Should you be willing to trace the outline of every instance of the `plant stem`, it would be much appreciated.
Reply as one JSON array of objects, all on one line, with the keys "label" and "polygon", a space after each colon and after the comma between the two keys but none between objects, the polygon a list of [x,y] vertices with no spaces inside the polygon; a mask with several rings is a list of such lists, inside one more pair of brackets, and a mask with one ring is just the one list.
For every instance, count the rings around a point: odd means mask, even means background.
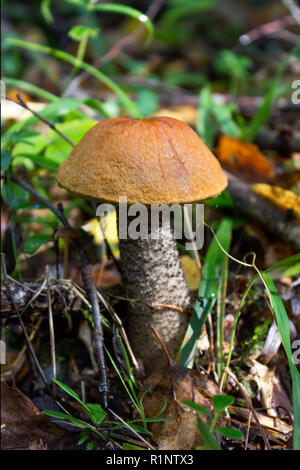
[{"label": "plant stem", "polygon": [[28,50],[32,50],[52,56],[69,63],[88,72],[100,81],[116,94],[120,99],[127,110],[134,118],[142,118],[142,116],[135,104],[127,95],[117,84],[104,74],[89,64],[74,57],[70,54],[50,47],[44,46],[34,43],[25,41],[15,38],[11,37],[7,39],[7,43],[24,48]]},{"label": "plant stem", "polygon": [[228,260],[227,256],[224,260],[222,279],[218,292],[217,307],[217,350],[217,371],[218,379],[220,380],[223,371],[224,363],[223,364],[224,359],[223,355],[224,335],[224,327],[225,305],[226,295],[228,275]]}]

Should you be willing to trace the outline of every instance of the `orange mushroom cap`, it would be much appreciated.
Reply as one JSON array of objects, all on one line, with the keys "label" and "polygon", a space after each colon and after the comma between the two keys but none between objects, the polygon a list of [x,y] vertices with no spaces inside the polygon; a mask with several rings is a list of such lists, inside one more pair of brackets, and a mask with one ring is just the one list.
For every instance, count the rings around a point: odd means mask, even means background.
[{"label": "orange mushroom cap", "polygon": [[193,130],[186,124],[176,119],[168,117],[155,117],[150,119],[115,118],[106,120],[95,125],[74,148],[66,160],[60,165],[56,177],[59,185],[77,196],[92,200],[119,203],[119,196],[127,196],[128,203],[159,204],[185,203],[199,201],[214,197],[227,187],[227,178],[216,158]]}]

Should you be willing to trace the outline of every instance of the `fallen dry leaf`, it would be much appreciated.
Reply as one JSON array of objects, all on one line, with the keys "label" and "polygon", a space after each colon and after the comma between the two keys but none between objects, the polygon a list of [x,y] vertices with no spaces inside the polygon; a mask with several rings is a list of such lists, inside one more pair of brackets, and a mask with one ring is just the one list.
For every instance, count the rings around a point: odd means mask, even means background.
[{"label": "fallen dry leaf", "polygon": [[277,186],[271,186],[267,184],[256,184],[251,187],[254,191],[270,201],[282,210],[291,210],[296,217],[300,220],[300,197],[294,193]]},{"label": "fallen dry leaf", "polygon": [[[212,397],[220,393],[214,382],[205,375],[195,370],[191,370],[178,365],[173,360],[171,368],[172,374],[171,378],[170,367],[154,374],[147,379],[146,388],[151,391],[146,394],[143,401],[145,413],[148,418],[154,417],[169,418],[173,421],[151,423],[151,430],[160,450],[189,450],[194,449],[198,446],[203,444],[197,426],[197,413],[181,402],[185,400],[190,400],[205,408],[213,415]],[[206,415],[201,415],[201,419],[208,425],[209,419]],[[218,425],[224,426],[225,419],[218,421]],[[163,408],[166,400],[167,400],[166,408],[162,414],[159,414]],[[174,390],[176,395],[176,402],[174,399]]]},{"label": "fallen dry leaf", "polygon": [[271,416],[276,417],[277,415],[276,411],[273,409],[272,404],[273,391],[275,371],[274,368],[271,368],[251,358],[246,362],[251,366],[250,375],[251,379],[256,382],[258,389],[261,393],[262,401],[263,406],[265,407],[268,415]]},{"label": "fallen dry leaf", "polygon": [[259,150],[257,146],[251,143],[241,141],[241,140],[227,136],[221,136],[218,143],[218,147],[216,149],[216,153],[223,166],[232,173],[245,180],[254,182],[257,181],[263,181],[274,177],[275,173],[275,169],[273,165]]},{"label": "fallen dry leaf", "polygon": [[251,357],[247,362],[251,367],[250,374],[250,378],[255,381],[261,394],[261,401],[265,409],[268,416],[273,417],[278,417],[292,415],[293,411],[292,405],[278,375],[275,370],[275,367],[271,368]]},{"label": "fallen dry leaf", "polygon": [[49,420],[49,418],[42,414],[29,398],[16,388],[7,386],[3,381],[1,384],[1,450],[58,450],[75,449],[78,438],[77,432],[74,441],[74,433],[60,427]]},{"label": "fallen dry leaf", "polygon": [[[256,412],[258,418],[261,425],[264,429],[268,436],[278,440],[286,442],[289,438],[293,430],[293,426],[283,421],[282,419],[268,416],[262,413]],[[241,418],[247,422],[249,415],[249,409],[240,407],[233,406],[229,406],[228,411]],[[257,427],[257,425],[254,417],[251,414],[251,427],[252,429]]]}]

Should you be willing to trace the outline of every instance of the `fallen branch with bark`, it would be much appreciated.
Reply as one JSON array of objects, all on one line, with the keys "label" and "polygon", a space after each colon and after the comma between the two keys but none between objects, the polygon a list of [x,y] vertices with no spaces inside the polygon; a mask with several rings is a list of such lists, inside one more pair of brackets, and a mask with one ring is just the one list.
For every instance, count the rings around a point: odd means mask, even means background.
[{"label": "fallen branch with bark", "polygon": [[263,226],[267,231],[280,238],[285,242],[290,244],[291,248],[296,252],[300,252],[300,226],[296,218],[291,211],[285,211],[281,210],[261,196],[256,193],[245,183],[228,173],[227,174],[229,184],[227,189],[235,204],[237,211],[253,220]]}]

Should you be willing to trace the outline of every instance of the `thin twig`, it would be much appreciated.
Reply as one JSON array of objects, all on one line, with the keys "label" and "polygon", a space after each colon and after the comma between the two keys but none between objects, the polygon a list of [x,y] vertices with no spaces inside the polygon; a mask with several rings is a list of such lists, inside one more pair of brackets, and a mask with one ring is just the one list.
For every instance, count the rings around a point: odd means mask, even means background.
[{"label": "thin twig", "polygon": [[59,131],[55,125],[50,122],[38,113],[30,108],[19,93],[17,93],[16,97],[17,96],[18,100],[16,100],[7,96],[6,97],[5,99],[19,105],[20,106],[29,111],[36,117],[47,125],[61,137],[73,147],[76,145],[66,136],[60,131]]},{"label": "thin twig", "polygon": [[151,449],[152,450],[156,450],[150,443],[139,434],[128,424],[119,416],[112,410],[110,409],[107,410],[117,419],[134,434],[147,445],[147,447]]},{"label": "thin twig", "polygon": [[[22,348],[20,352],[17,357],[12,364],[9,363],[9,359],[8,357],[9,370],[2,375],[6,376],[11,375],[13,382],[14,387],[16,387],[16,385],[14,377],[14,370],[18,365],[21,361],[27,349],[27,345],[25,344]],[[35,336],[38,331],[43,319],[44,318],[40,317],[37,322],[37,323],[33,328],[31,333],[29,337],[30,341],[34,341],[33,340]]]},{"label": "thin twig", "polygon": [[[122,38],[105,54],[96,61],[92,66],[99,68],[104,64],[108,62],[113,60],[119,53],[131,44],[137,41],[137,40],[144,30],[144,26],[140,24],[133,32],[127,35]],[[74,90],[79,86],[81,82],[88,78],[91,74],[87,71],[83,71],[72,80],[72,81],[68,86],[64,93],[64,96],[73,94]],[[145,14],[149,19],[153,20],[156,16],[161,8],[165,0],[153,0],[150,5]]]},{"label": "thin twig", "polygon": [[102,294],[98,291],[97,292],[98,296],[101,301],[106,309],[112,317],[114,321],[115,321],[120,333],[121,337],[122,337],[127,348],[127,350],[130,356],[135,369],[138,370],[139,366],[131,347],[126,333],[121,320],[109,303],[106,300]]},{"label": "thin twig", "polygon": [[45,287],[47,282],[47,279],[45,278],[41,286],[35,293],[27,303],[23,309],[21,313],[21,317],[26,312],[29,307],[40,294],[41,294]]},{"label": "thin twig", "polygon": [[166,308],[172,310],[177,311],[181,313],[186,313],[185,310],[180,307],[171,304],[159,303],[153,302],[150,304],[145,304],[152,308]]},{"label": "thin twig", "polygon": [[[100,310],[97,295],[97,291],[93,281],[90,261],[87,254],[81,244],[78,238],[74,238],[74,242],[77,246],[80,257],[81,275],[85,289],[88,295],[91,306],[94,324],[94,342],[98,368],[100,379],[99,390],[101,394],[102,402],[105,409],[108,405],[107,401],[108,389],[104,356],[103,347],[103,336],[102,325],[100,319]],[[65,227],[72,230],[71,226],[60,208],[58,209],[53,206],[53,204],[38,193],[25,182],[14,176],[10,176],[10,179],[25,189],[40,202],[41,202],[50,210],[55,214]]]},{"label": "thin twig", "polygon": [[295,19],[289,15],[282,18],[263,24],[255,28],[240,36],[239,40],[242,45],[247,45],[266,35],[271,35],[291,25],[295,24]]},{"label": "thin twig", "polygon": [[163,350],[167,360],[171,368],[172,362],[172,360],[168,351],[159,334],[156,328],[152,325],[151,324],[149,328],[154,332],[154,333]]},{"label": "thin twig", "polygon": [[[100,229],[102,233],[103,238],[107,253],[107,257],[110,259],[112,259],[116,267],[120,274],[122,274],[122,270],[120,265],[116,258],[115,257],[112,249],[111,248],[106,236],[100,217],[97,217]],[[90,203],[92,207],[96,214],[97,206],[97,205],[95,201],[94,201]]]},{"label": "thin twig", "polygon": [[[48,306],[49,324],[50,344],[51,350],[52,372],[53,378],[56,379],[56,363],[55,342],[54,325],[53,321],[52,306],[51,292],[49,274],[49,266],[46,266],[46,272],[47,292]],[[53,381],[53,395],[56,399],[56,385]]]},{"label": "thin twig", "polygon": [[226,371],[228,375],[232,378],[237,385],[241,392],[247,402],[249,408],[249,412],[251,412],[256,422],[261,434],[265,444],[267,450],[271,450],[271,448],[268,441],[264,431],[260,423],[257,415],[256,412],[253,407],[251,398],[248,393],[244,386],[240,383],[232,372],[227,368],[226,367]]},{"label": "thin twig", "polygon": [[51,395],[51,391],[48,383],[44,373],[38,360],[29,337],[25,326],[21,317],[20,313],[16,304],[10,288],[8,280],[7,275],[5,260],[5,255],[1,252],[1,263],[3,274],[4,280],[4,284],[6,288],[7,292],[15,311],[24,334],[25,340],[28,348],[31,354],[35,364],[44,383],[50,395]]}]

